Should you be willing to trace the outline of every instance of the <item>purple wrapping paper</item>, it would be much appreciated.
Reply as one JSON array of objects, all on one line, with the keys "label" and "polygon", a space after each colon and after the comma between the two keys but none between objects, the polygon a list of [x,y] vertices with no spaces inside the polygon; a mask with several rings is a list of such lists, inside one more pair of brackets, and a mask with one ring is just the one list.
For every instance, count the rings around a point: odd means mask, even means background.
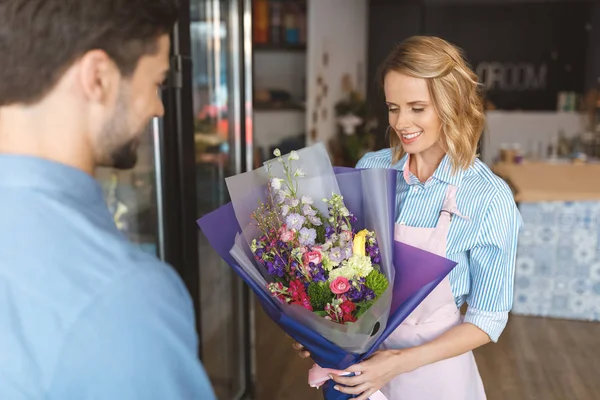
[{"label": "purple wrapping paper", "polygon": [[[258,297],[259,302],[268,315],[290,336],[305,346],[310,351],[315,362],[326,368],[344,369],[353,364],[359,362],[373,353],[380,345],[445,277],[456,266],[455,262],[409,245],[394,241],[392,258],[396,276],[394,280],[392,305],[386,327],[379,327],[384,332],[366,353],[360,354],[349,353],[335,344],[328,341],[312,330],[300,324],[281,311],[280,306],[267,290],[254,282],[250,277],[237,263],[229,253],[234,243],[236,234],[241,231],[231,202],[199,219],[198,223],[211,245],[219,254],[250,287]],[[369,181],[361,178],[360,170],[349,168],[334,168],[346,206],[359,218],[357,229],[364,227],[361,220],[362,212],[372,193],[369,189]],[[395,216],[396,201],[395,203],[397,170],[387,170],[387,193],[379,194],[388,198],[387,206],[389,215]],[[328,382],[324,387],[324,395],[327,400],[347,400],[350,396],[333,390],[332,385]],[[391,217],[389,229],[394,230],[394,218]],[[256,203],[256,198],[247,200]]]}]

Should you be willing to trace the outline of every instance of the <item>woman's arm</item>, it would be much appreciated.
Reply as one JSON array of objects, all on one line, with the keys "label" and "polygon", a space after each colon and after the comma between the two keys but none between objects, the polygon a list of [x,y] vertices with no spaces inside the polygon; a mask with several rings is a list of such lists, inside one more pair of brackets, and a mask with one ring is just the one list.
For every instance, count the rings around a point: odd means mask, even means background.
[{"label": "woman's arm", "polygon": [[409,372],[426,365],[457,356],[465,353],[490,342],[489,336],[478,327],[469,323],[463,323],[456,326],[435,339],[420,346],[401,350],[388,350],[377,352],[368,360],[350,367],[345,371],[359,373],[354,377],[332,376],[332,379],[342,385],[336,385],[336,389],[344,393],[359,395],[356,400],[365,400],[395,377],[401,374]]}]

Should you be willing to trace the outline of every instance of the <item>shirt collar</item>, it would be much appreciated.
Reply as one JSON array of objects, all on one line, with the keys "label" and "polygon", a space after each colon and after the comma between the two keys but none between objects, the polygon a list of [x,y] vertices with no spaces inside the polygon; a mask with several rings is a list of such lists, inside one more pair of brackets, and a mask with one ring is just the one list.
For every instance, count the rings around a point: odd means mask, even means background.
[{"label": "shirt collar", "polygon": [[[446,154],[441,161],[439,165],[430,179],[434,179],[454,186],[459,187],[465,172],[466,171],[460,169],[455,173],[453,175],[451,162],[449,156]],[[393,166],[401,171],[405,179],[408,184],[414,184],[419,182],[417,178],[409,170],[409,163],[410,155],[407,153]]]},{"label": "shirt collar", "polygon": [[57,193],[73,199],[88,206],[100,202],[104,205],[104,198],[101,186],[93,177],[78,169],[52,161],[36,157],[17,155],[0,154],[0,187],[11,187],[28,188]]}]

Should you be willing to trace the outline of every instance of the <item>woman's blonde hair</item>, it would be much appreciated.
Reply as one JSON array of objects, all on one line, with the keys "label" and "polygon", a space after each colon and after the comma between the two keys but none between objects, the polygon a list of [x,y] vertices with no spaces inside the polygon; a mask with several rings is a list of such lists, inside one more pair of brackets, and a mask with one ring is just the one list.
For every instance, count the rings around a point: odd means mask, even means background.
[{"label": "woman's blonde hair", "polygon": [[[465,60],[460,49],[438,37],[414,36],[396,46],[390,53],[380,68],[380,81],[382,87],[386,76],[391,70],[413,77],[426,79],[431,99],[442,124],[441,145],[448,153],[454,171],[468,168],[475,161],[478,143],[485,125],[484,106],[477,75],[471,69]],[[399,162],[404,153],[398,136],[394,134],[389,136],[393,155],[393,163]]]}]

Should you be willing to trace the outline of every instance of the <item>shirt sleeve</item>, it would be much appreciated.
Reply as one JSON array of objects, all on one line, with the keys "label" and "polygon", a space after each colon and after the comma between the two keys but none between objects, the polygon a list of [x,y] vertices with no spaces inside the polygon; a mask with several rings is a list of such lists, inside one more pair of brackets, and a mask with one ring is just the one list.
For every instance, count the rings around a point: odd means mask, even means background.
[{"label": "shirt sleeve", "polygon": [[471,278],[471,290],[466,300],[468,305],[465,321],[474,324],[488,334],[492,342],[497,342],[508,321],[508,313],[512,307],[514,286],[514,280],[518,235],[522,222],[510,189],[506,187],[498,192],[491,202],[480,228],[476,245],[470,252],[469,266]]},{"label": "shirt sleeve", "polygon": [[77,399],[81,400],[110,399],[133,400],[198,399],[215,400],[215,396],[205,372],[197,356],[198,342],[195,326],[193,307],[189,294],[179,277],[172,269],[161,264],[151,264],[122,278],[107,290],[96,296],[95,300],[83,310],[74,323],[66,339],[51,382],[49,399]]}]

